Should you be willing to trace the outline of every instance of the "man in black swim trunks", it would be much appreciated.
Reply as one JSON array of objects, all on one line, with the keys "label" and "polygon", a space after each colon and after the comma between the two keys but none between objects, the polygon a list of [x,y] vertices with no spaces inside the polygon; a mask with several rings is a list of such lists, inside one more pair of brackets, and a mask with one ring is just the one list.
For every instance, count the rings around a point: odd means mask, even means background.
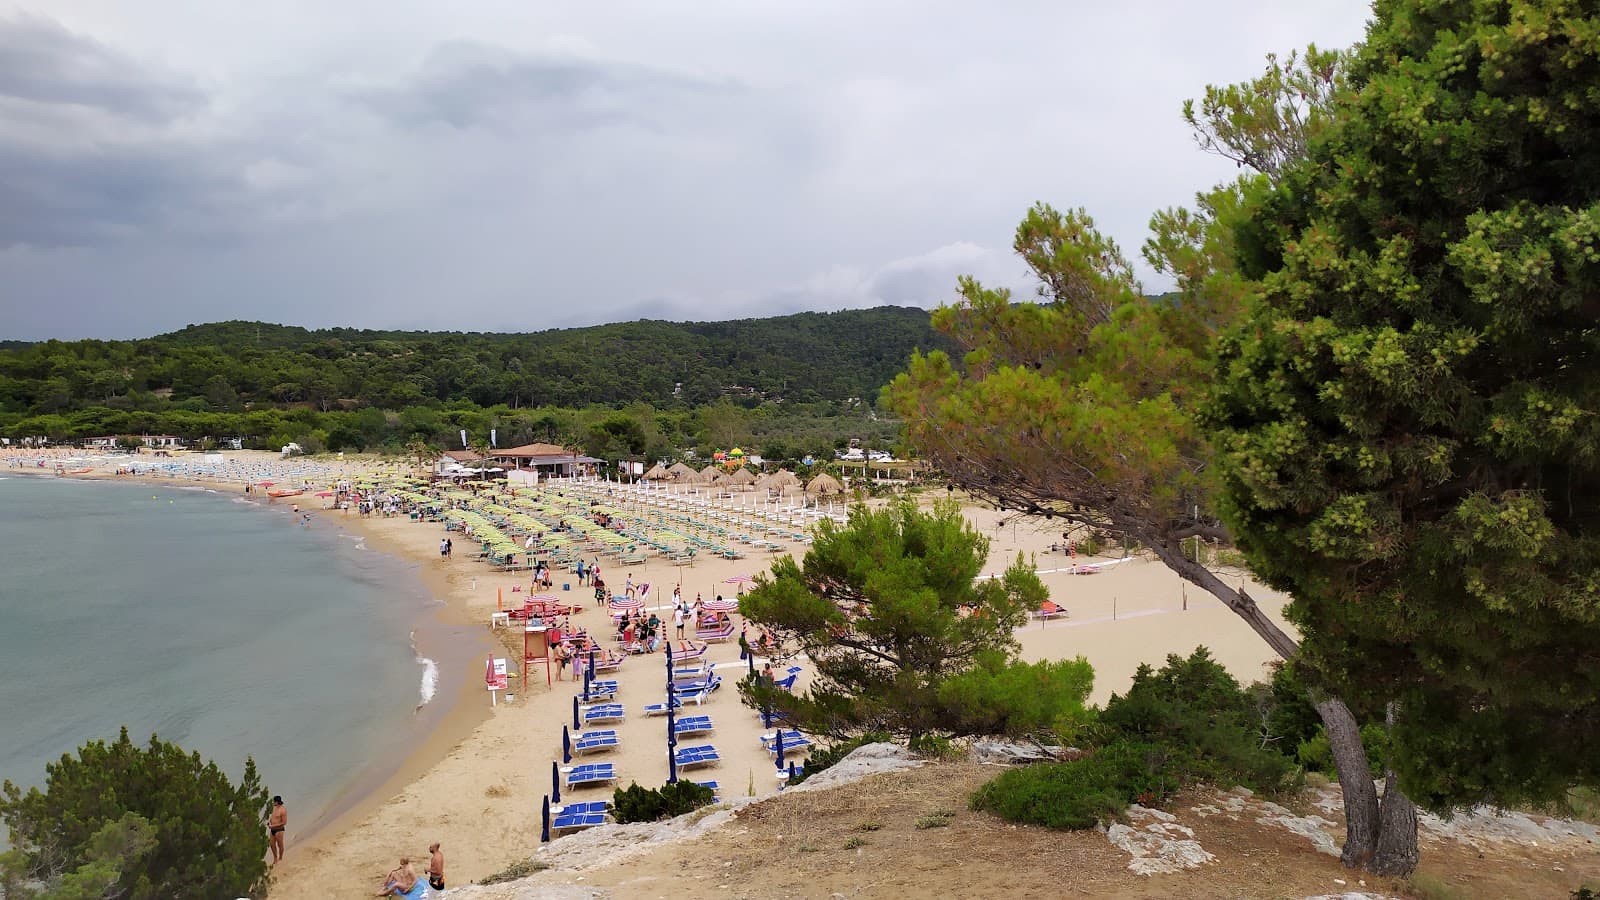
[{"label": "man in black swim trunks", "polygon": [[268,821],[270,844],[274,865],[282,860],[284,853],[284,834],[287,822],[287,813],[281,796],[274,796],[272,800],[273,806]]},{"label": "man in black swim trunks", "polygon": [[445,887],[444,866],[444,857],[437,841],[430,845],[429,850],[431,855],[428,870],[428,884],[434,891],[443,891]]}]

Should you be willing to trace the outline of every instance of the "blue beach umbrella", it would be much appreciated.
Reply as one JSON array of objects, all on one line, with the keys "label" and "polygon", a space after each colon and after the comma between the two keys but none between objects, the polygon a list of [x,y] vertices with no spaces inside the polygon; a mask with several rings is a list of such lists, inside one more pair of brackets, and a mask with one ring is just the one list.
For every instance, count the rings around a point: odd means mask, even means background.
[{"label": "blue beach umbrella", "polygon": [[596,666],[595,658],[596,650],[592,646],[588,652],[588,679],[593,680],[595,676]]},{"label": "blue beach umbrella", "polygon": [[550,796],[545,796],[542,801],[541,819],[542,821],[541,836],[540,841],[546,843],[551,840],[550,829],[551,825]]},{"label": "blue beach umbrella", "polygon": [[562,760],[563,764],[570,764],[571,760],[571,741],[569,728],[564,723],[563,727],[562,746]]},{"label": "blue beach umbrella", "polygon": [[572,727],[575,729],[579,727],[579,699],[576,697],[573,698],[573,718]]},{"label": "blue beach umbrella", "polygon": [[775,744],[776,756],[776,767],[780,770],[784,769],[784,733],[781,727],[776,730]]},{"label": "blue beach umbrella", "polygon": [[553,760],[551,765],[552,785],[552,790],[550,796],[556,803],[560,803],[561,797],[560,790],[559,765]]}]

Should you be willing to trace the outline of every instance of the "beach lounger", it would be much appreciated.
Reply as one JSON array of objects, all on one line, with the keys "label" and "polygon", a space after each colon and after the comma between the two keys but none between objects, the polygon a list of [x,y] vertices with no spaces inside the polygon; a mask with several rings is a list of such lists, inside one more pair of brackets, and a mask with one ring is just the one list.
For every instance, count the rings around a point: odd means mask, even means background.
[{"label": "beach lounger", "polygon": [[1069,614],[1066,608],[1055,603],[1047,600],[1037,610],[1033,611],[1032,616],[1037,619],[1042,620],[1047,620],[1060,617],[1065,617]]},{"label": "beach lounger", "polygon": [[573,802],[557,806],[552,806],[551,810],[552,814],[571,813],[603,813],[610,812],[611,804],[609,800],[596,800]]},{"label": "beach lounger", "polygon": [[599,680],[590,682],[587,692],[578,694],[581,701],[590,703],[603,700],[612,700],[618,692],[618,682],[614,680]]},{"label": "beach lounger", "polygon": [[672,675],[675,682],[705,680],[711,673],[711,666],[703,660],[695,660],[691,665],[675,666]]},{"label": "beach lounger", "polygon": [[614,729],[605,731],[581,733],[573,742],[571,752],[578,755],[620,748],[620,741]]},{"label": "beach lounger", "polygon": [[[615,672],[628,657],[624,654],[613,655],[608,652],[602,655],[597,653],[594,664],[594,671],[599,672]],[[586,658],[583,663],[587,664]]]},{"label": "beach lounger", "polygon": [[706,678],[684,683],[674,683],[674,691],[681,696],[694,693],[714,691],[719,688],[723,680],[721,676],[712,673]]},{"label": "beach lounger", "polygon": [[785,691],[792,691],[796,682],[798,677],[798,673],[793,673],[782,679],[774,680],[774,686]]},{"label": "beach lounger", "polygon": [[[804,752],[808,750],[811,744],[810,739],[800,732],[786,729],[783,733],[783,749],[786,754],[794,752]],[[772,734],[765,734],[760,736],[760,741],[768,753],[776,753],[777,747],[776,737]]]},{"label": "beach lounger", "polygon": [[563,834],[605,824],[609,824],[613,821],[610,815],[604,812],[564,812],[553,815],[550,825],[550,831],[552,836]]},{"label": "beach lounger", "polygon": [[734,626],[730,618],[720,627],[711,629],[697,628],[695,633],[696,639],[707,642],[719,642],[727,640],[734,634]]},{"label": "beach lounger", "polygon": [[561,770],[566,774],[566,784],[568,788],[605,784],[615,781],[616,777],[615,766],[610,763],[602,763],[565,767]]},{"label": "beach lounger", "polygon": [[678,748],[675,752],[676,766],[681,769],[720,764],[720,756],[713,745],[699,745],[698,746]]},{"label": "beach lounger", "polygon": [[697,643],[689,641],[680,641],[673,648],[675,666],[691,663],[705,655],[709,646],[706,642]]},{"label": "beach lounger", "polygon": [[[663,716],[667,714],[668,710],[668,704],[664,702],[663,703],[649,704],[643,707],[643,714],[646,716]],[[681,708],[684,701],[680,698],[674,698],[670,706],[674,710]]]},{"label": "beach lounger", "polygon": [[[802,732],[792,729],[783,729],[782,733],[785,749],[809,740]],[[775,744],[778,732],[770,732],[759,735],[759,739],[763,746],[770,750]]]},{"label": "beach lounger", "polygon": [[687,690],[679,686],[675,691],[676,708],[680,707],[689,702],[693,702],[698,706],[702,705],[709,697],[712,690],[702,687],[692,690]]},{"label": "beach lounger", "polygon": [[719,784],[716,780],[706,781],[694,782],[699,785],[713,790],[713,803],[720,803]]},{"label": "beach lounger", "polygon": [[625,720],[625,713],[623,705],[619,703],[611,703],[592,706],[582,710],[582,719],[585,724],[608,722],[619,722]]},{"label": "beach lounger", "polygon": [[710,716],[704,715],[687,716],[677,719],[674,724],[674,734],[680,737],[697,734],[701,734],[715,730]]}]

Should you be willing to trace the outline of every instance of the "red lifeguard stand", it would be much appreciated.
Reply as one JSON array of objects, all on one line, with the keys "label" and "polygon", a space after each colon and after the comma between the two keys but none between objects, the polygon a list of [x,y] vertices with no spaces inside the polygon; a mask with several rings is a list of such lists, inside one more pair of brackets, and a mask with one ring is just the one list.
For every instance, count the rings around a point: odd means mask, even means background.
[{"label": "red lifeguard stand", "polygon": [[533,665],[541,665],[546,669],[547,687],[553,686],[551,667],[550,647],[548,635],[549,627],[542,625],[524,625],[524,646],[523,665],[524,691],[530,688],[531,672]]}]

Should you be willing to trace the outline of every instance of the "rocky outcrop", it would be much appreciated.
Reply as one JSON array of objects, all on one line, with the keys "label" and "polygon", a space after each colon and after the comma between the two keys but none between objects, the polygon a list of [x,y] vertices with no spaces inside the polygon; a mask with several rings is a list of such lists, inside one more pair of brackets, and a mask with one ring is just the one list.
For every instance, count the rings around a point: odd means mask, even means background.
[{"label": "rocky outcrop", "polygon": [[1176,817],[1166,812],[1135,805],[1128,808],[1125,815],[1133,824],[1114,823],[1103,830],[1109,842],[1133,856],[1127,867],[1134,874],[1143,875],[1168,874],[1200,867],[1216,858],[1196,841],[1194,831],[1176,821]]}]

